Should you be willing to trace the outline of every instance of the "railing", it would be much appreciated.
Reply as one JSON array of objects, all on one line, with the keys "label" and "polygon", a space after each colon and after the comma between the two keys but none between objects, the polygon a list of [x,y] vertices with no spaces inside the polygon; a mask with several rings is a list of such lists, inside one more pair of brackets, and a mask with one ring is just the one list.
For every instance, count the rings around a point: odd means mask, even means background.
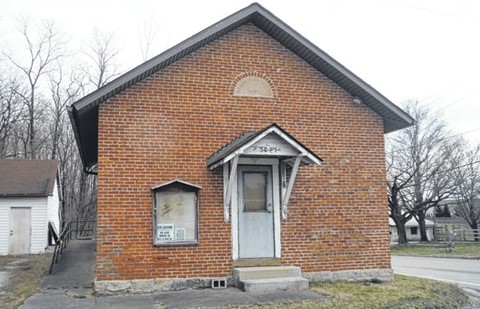
[{"label": "railing", "polygon": [[63,252],[66,247],[68,242],[73,239],[93,239],[96,235],[96,221],[90,220],[86,220],[84,221],[68,221],[64,226],[60,235],[55,244],[54,251],[49,271],[50,275],[52,273],[53,267],[58,261],[59,256],[63,254]]}]

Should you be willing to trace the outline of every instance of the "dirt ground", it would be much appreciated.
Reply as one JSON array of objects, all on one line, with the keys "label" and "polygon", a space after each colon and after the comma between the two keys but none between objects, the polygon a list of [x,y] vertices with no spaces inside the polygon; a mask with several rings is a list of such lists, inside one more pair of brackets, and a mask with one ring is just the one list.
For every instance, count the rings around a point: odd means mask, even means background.
[{"label": "dirt ground", "polygon": [[31,295],[39,290],[39,283],[50,265],[52,254],[51,252],[42,254],[30,255],[0,256],[0,303],[2,308],[9,309],[17,308]]}]

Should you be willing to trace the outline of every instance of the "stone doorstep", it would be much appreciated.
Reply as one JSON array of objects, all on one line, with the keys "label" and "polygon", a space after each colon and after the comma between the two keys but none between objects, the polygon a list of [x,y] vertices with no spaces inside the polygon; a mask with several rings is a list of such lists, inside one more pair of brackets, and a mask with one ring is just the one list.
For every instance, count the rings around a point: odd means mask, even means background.
[{"label": "stone doorstep", "polygon": [[252,293],[259,293],[281,291],[304,290],[309,288],[309,282],[307,279],[300,277],[284,277],[282,278],[253,279],[241,281],[239,288],[245,292]]},{"label": "stone doorstep", "polygon": [[302,277],[301,267],[289,266],[269,266],[265,267],[242,267],[233,269],[233,279],[236,286],[240,281],[256,279],[278,278],[293,277]]},{"label": "stone doorstep", "polygon": [[290,266],[271,266],[267,267],[250,267],[234,268],[233,273],[234,285],[246,292],[255,293],[269,292],[291,290],[308,289],[309,285],[308,280],[302,277],[302,273],[300,267]]}]

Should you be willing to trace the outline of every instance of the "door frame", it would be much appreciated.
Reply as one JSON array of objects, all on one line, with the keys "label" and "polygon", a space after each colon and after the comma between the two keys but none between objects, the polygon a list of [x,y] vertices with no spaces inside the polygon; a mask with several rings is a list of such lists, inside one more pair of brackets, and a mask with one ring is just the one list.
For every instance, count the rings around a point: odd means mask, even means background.
[{"label": "door frame", "polygon": [[[240,165],[268,165],[272,167],[272,172],[273,210],[274,245],[274,258],[281,258],[281,241],[280,194],[279,167],[279,160],[276,158],[250,158],[240,157],[238,163]],[[237,177],[234,178],[234,188],[232,191],[231,214],[232,218],[231,223],[232,247],[232,258],[234,261],[239,259],[239,245],[238,202],[238,194]]]}]

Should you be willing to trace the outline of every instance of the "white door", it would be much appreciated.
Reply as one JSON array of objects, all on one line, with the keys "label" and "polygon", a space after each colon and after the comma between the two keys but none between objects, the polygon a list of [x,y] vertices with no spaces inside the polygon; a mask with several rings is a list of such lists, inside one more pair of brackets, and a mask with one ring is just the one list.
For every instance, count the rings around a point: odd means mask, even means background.
[{"label": "white door", "polygon": [[237,171],[238,205],[238,232],[239,258],[273,258],[275,255],[274,222],[274,207],[272,177],[272,166],[264,165],[262,166],[259,165],[255,166],[239,166]]},{"label": "white door", "polygon": [[10,223],[10,243],[9,250],[10,254],[26,254],[30,253],[31,229],[31,208],[11,208]]}]

